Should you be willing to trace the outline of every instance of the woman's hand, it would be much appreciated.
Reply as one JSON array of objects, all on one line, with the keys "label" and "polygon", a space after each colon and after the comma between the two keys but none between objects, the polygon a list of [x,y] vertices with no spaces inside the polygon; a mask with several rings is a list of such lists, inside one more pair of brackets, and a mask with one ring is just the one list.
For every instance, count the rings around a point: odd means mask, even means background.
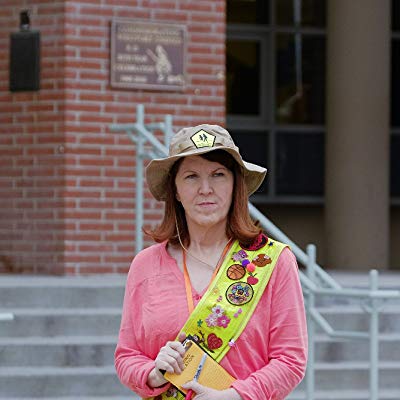
[{"label": "woman's hand", "polygon": [[242,400],[242,397],[237,393],[235,389],[231,388],[221,391],[209,388],[200,384],[193,380],[192,381],[185,383],[182,387],[187,390],[192,389],[196,393],[192,400]]},{"label": "woman's hand", "polygon": [[184,367],[183,362],[183,357],[185,353],[185,349],[181,342],[186,339],[186,335],[181,333],[179,336],[179,341],[170,341],[166,343],[166,345],[161,348],[155,360],[155,367],[150,373],[147,381],[150,387],[158,387],[163,385],[168,382],[164,377],[161,371],[166,371],[170,373],[180,374],[183,370]]}]

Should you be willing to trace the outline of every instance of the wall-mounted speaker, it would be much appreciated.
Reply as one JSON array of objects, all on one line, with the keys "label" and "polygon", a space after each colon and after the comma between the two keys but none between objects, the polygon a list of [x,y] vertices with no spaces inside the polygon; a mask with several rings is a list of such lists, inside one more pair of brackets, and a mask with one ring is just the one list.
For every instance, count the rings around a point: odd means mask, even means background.
[{"label": "wall-mounted speaker", "polygon": [[10,34],[10,60],[9,83],[10,91],[35,91],[40,89],[40,32],[36,31],[23,31]]}]

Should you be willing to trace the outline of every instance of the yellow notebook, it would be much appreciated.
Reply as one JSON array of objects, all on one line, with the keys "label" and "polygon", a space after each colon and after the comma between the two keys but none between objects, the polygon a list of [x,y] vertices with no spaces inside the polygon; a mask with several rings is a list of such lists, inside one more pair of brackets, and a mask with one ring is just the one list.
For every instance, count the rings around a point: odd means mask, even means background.
[{"label": "yellow notebook", "polygon": [[[186,393],[186,390],[182,388],[183,384],[193,379],[203,355],[205,352],[196,344],[190,340],[185,342],[186,352],[183,361],[185,368],[181,374],[174,374],[166,372],[164,377],[180,390],[181,392]],[[228,389],[235,380],[231,375],[210,356],[208,354],[198,380],[199,383],[205,386],[218,390]]]}]

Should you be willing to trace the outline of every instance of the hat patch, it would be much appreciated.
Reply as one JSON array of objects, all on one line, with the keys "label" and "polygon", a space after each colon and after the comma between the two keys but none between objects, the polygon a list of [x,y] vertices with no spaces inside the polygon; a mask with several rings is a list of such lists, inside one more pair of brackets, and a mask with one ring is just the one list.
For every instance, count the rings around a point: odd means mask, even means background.
[{"label": "hat patch", "polygon": [[196,147],[197,148],[209,147],[213,147],[215,142],[216,136],[209,133],[204,130],[200,130],[190,137],[192,141]]}]

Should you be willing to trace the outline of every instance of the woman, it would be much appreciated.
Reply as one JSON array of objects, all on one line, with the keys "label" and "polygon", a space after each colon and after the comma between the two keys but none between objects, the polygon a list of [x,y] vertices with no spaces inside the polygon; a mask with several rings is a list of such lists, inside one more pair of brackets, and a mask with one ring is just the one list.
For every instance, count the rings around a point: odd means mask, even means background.
[{"label": "woman", "polygon": [[306,366],[307,348],[306,324],[302,294],[295,257],[287,246],[267,238],[250,218],[247,204],[248,196],[257,190],[266,175],[266,169],[243,161],[227,130],[215,125],[200,125],[180,130],[172,139],[168,158],[151,160],[146,170],[146,177],[149,188],[156,199],[165,201],[164,219],[155,230],[148,232],[157,243],[139,253],[134,259],[128,274],[119,339],[115,355],[116,369],[121,382],[144,398],[170,399],[183,397],[164,377],[163,372],[182,374],[185,349],[181,342],[188,334],[227,371],[236,379],[229,388],[216,390],[192,380],[182,387],[194,391],[196,400],[247,400],[284,399],[303,378]]}]

